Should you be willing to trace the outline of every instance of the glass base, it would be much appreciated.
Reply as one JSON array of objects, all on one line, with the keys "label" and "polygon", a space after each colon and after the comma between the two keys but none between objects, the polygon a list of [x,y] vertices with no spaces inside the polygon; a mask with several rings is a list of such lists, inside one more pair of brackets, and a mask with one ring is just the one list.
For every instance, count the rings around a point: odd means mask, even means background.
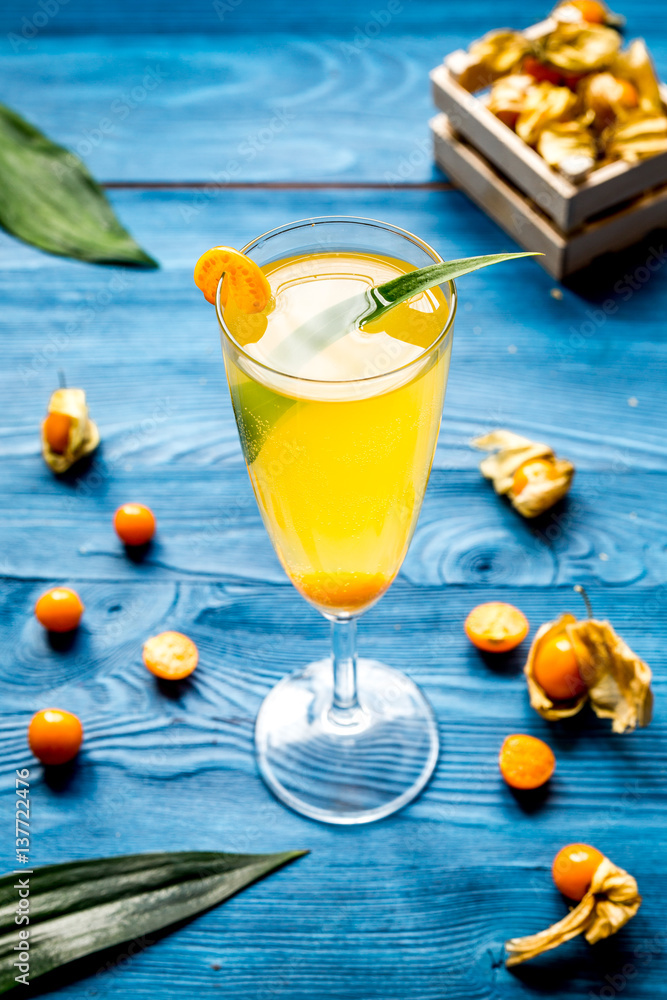
[{"label": "glass base", "polygon": [[332,710],[333,672],[331,659],[316,662],[277,683],[262,703],[256,722],[255,736],[259,769],[267,785],[280,800],[295,811],[319,821],[337,824],[361,824],[381,819],[406,805],[425,787],[437,762],[439,747],[437,725],[430,705],[418,687],[405,675],[376,661],[359,659],[357,669],[360,706],[346,711]]}]

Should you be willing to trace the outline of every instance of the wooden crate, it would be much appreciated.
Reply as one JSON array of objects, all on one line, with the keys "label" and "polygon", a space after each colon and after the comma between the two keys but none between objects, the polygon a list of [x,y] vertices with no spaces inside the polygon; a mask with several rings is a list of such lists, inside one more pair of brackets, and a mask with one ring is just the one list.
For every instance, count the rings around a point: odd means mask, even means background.
[{"label": "wooden crate", "polygon": [[[457,80],[469,56],[462,50],[457,50],[446,58],[443,64],[432,71],[431,76],[435,104],[448,118],[450,130],[480,152],[486,161],[492,164],[552,220],[562,234],[572,233],[589,220],[653,189],[667,183],[667,151],[634,165],[619,161],[605,165],[595,170],[582,182],[575,184],[550,167],[542,157],[490,111],[483,100],[468,91]],[[523,34],[532,39],[540,37],[553,28],[555,22],[549,19],[526,30]],[[667,86],[660,89],[667,106]]]},{"label": "wooden crate", "polygon": [[470,144],[455,134],[445,114],[438,114],[430,123],[434,138],[435,159],[444,172],[511,236],[525,249],[543,252],[544,256],[535,258],[553,277],[560,278],[585,266],[602,253],[621,249],[635,242],[656,228],[667,225],[667,183],[639,196],[623,206],[581,226],[576,231],[566,234],[533,202],[504,176]]}]

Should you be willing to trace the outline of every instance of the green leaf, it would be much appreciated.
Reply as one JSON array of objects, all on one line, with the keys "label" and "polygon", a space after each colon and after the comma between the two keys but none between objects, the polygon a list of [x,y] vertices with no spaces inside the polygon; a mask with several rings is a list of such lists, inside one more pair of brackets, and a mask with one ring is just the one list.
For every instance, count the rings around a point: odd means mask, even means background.
[{"label": "green leaf", "polygon": [[103,191],[77,156],[49,140],[45,135],[6,106],[0,104],[0,224],[9,232],[28,243],[51,253],[97,263],[130,264],[153,268],[158,266],[157,262],[141,249],[117,219]]},{"label": "green leaf", "polygon": [[527,256],[542,255],[534,252],[496,254],[459,259],[430,265],[397,277],[379,286],[374,287],[370,292],[373,302],[369,310],[359,317],[359,323],[361,327],[378,319],[396,305],[434,286],[454,279],[484,267],[505,261]]},{"label": "green leaf", "polygon": [[[216,905],[267,874],[307,853],[303,850],[263,855],[239,855],[216,852],[182,852],[130,855],[43,867],[28,875],[14,874],[0,878],[0,994],[14,988],[19,971],[13,963],[17,960],[18,933],[22,926],[29,930],[29,982],[49,971],[92,953],[159,931]],[[15,919],[18,898],[17,879],[29,879],[30,924],[17,926]]]},{"label": "green leaf", "polygon": [[[480,268],[505,261],[536,254],[526,252],[471,257],[432,265],[408,273],[334,304],[311,317],[288,334],[271,352],[271,366],[290,374],[297,374],[299,366],[354,329],[378,319],[396,305],[433,286],[456,278]],[[277,421],[297,401],[274,392],[265,386],[248,379],[230,386],[240,438],[247,464],[251,465],[257,457],[268,435]]]},{"label": "green leaf", "polygon": [[292,331],[274,348],[271,358],[272,365],[285,372],[294,374],[305,361],[319,353],[355,328],[363,329],[366,324],[376,321],[396,305],[429,288],[487,266],[509,260],[537,254],[528,252],[489,255],[460,259],[431,265],[399,276],[381,285],[373,287],[332,305],[312,316]]}]

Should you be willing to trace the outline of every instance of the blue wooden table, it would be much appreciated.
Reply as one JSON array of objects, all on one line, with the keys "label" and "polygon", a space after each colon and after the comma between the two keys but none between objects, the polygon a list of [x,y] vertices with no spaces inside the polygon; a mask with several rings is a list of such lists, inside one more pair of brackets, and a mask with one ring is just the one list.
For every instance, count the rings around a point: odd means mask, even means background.
[{"label": "blue wooden table", "polygon": [[[439,721],[443,751],[434,779],[420,799],[389,821],[356,829],[330,828],[304,820],[277,804],[258,777],[253,758],[253,721],[263,696],[284,673],[326,653],[327,627],[287,583],[264,533],[247,480],[227,395],[214,315],[192,283],[193,262],[210,244],[242,244],[273,225],[320,214],[364,215],[406,226],[449,257],[512,249],[507,238],[433,167],[428,136],[428,71],[444,54],[495,26],[534,23],[547,9],[535,0],[345,3],[268,0],[126,0],[16,1],[0,11],[2,99],[80,155],[108,189],[119,216],[162,265],[156,273],[103,268],[52,258],[0,235],[2,314],[0,684],[4,868],[13,866],[14,767],[32,768],[33,863],[163,849],[266,851],[308,847],[312,854],[134,955],[91,960],[34,988],[61,997],[268,1000],[471,1000],[537,997],[665,997],[666,643],[667,576],[665,408],[667,268],[644,280],[642,266],[654,247],[662,253],[665,233],[597,265],[560,288],[530,259],[463,279],[447,405],[434,470],[417,533],[399,580],[360,628],[360,649],[408,672],[428,692]],[[479,656],[462,634],[463,617],[481,600],[509,600],[523,608],[534,628],[563,610],[581,611],[573,583],[586,584],[598,617],[606,617],[655,671],[656,716],[649,729],[620,738],[589,714],[551,726],[530,710],[521,670],[525,648],[498,664]],[[509,974],[500,961],[503,940],[543,928],[566,913],[548,872],[555,850],[572,839],[592,842],[635,875],[646,899],[638,915],[619,936],[592,949],[580,941]],[[500,425],[548,442],[578,466],[568,502],[536,523],[523,522],[481,479],[469,438]],[[94,460],[77,474],[55,479],[39,456],[39,425],[59,370],[85,391],[104,440]],[[26,724],[34,711],[52,704],[76,711],[87,735],[78,763],[64,778],[45,775],[26,749]],[[498,776],[496,756],[504,735],[518,730],[547,738],[559,766],[547,794],[530,803],[514,797]],[[154,682],[140,662],[143,639],[170,627],[190,634],[202,659],[191,681],[171,690]],[[86,604],[85,620],[70,649],[53,648],[31,614],[36,596],[58,582],[76,587]],[[144,562],[128,561],[110,527],[114,508],[132,498],[152,505],[160,531]],[[627,8],[630,34],[647,36],[663,76],[667,76],[667,20],[659,0],[638,0]],[[612,316],[599,308],[609,298],[619,306]]]}]

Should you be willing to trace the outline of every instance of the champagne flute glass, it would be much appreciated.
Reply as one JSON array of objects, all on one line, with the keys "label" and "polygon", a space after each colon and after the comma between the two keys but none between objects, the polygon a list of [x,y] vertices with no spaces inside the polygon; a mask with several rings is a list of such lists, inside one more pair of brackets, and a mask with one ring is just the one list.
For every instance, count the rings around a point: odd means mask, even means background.
[{"label": "champagne flute glass", "polygon": [[295,222],[262,235],[242,249],[267,275],[274,297],[263,314],[242,314],[219,281],[216,304],[228,382],[248,471],[263,521],[284,569],[298,591],[331,622],[332,656],[299,669],[276,685],[261,704],[255,731],[258,765],[265,782],[278,798],[299,813],[329,823],[352,824],[377,820],[406,805],[426,784],[438,760],[438,732],[433,712],[422,692],[406,675],[375,660],[356,658],[356,619],[385,593],[400,569],[416,525],[437,442],[451,350],[457,292],[450,281],[393,308],[373,326],[346,330],[322,343],[298,336],[318,314],[351,294],[442,258],[424,241],[395,226],[367,219],[324,217]]}]

